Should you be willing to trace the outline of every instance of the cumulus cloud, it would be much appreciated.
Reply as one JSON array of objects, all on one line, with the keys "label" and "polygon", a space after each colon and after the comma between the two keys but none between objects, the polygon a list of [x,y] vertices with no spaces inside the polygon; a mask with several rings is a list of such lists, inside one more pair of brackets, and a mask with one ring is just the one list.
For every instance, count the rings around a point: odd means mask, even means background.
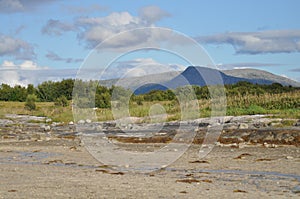
[{"label": "cumulus cloud", "polygon": [[14,38],[10,36],[4,35],[0,33],[0,56],[10,56],[15,58],[16,59],[23,59],[23,60],[27,59],[31,59],[35,57],[35,54],[32,45],[22,40]]},{"label": "cumulus cloud", "polygon": [[[94,17],[96,18],[88,17],[82,17],[77,20],[76,24],[81,27],[82,27],[83,31],[79,34],[78,38],[87,42],[89,48],[93,48],[101,42],[115,34],[124,31],[136,28],[146,27],[146,22],[139,18],[131,15],[127,12],[115,12],[105,17]],[[132,43],[140,39],[132,35],[128,35],[127,40]],[[123,42],[117,42],[120,44]]]},{"label": "cumulus cloud", "polygon": [[268,30],[270,31],[250,32],[231,32],[209,36],[205,36],[197,37],[196,40],[200,42],[211,44],[228,44],[233,46],[237,54],[249,54],[272,53],[285,53],[300,52],[300,30]]},{"label": "cumulus cloud", "polygon": [[160,7],[156,6],[147,6],[142,8],[141,8],[139,12],[140,17],[144,20],[151,24],[152,24],[162,19],[162,18],[169,17],[170,15],[169,13],[161,9]]},{"label": "cumulus cloud", "polygon": [[12,86],[16,85],[20,85],[25,86],[30,83],[34,83],[35,82],[37,78],[34,74],[33,71],[44,70],[48,68],[39,66],[34,62],[30,60],[26,60],[19,64],[13,63],[15,62],[5,60],[0,66],[0,82],[3,83],[8,84]]},{"label": "cumulus cloud", "polygon": [[43,5],[48,4],[53,2],[57,0],[19,0],[0,0],[0,13],[12,13],[23,12],[27,12],[31,11],[39,6],[45,4]]},{"label": "cumulus cloud", "polygon": [[123,78],[136,77],[154,74],[167,72],[174,71],[181,71],[185,69],[186,67],[182,65],[176,64],[164,64],[157,61],[151,58],[140,58],[131,60],[123,61],[118,61],[112,64],[102,75],[106,79]]},{"label": "cumulus cloud", "polygon": [[117,49],[125,48],[129,46],[135,46],[145,42],[151,42],[159,40],[163,41],[171,35],[166,35],[155,30],[146,32],[147,31],[142,31],[133,33],[127,30],[140,29],[146,27],[156,27],[154,23],[165,17],[170,15],[158,7],[154,6],[148,6],[150,7],[145,7],[140,10],[139,15],[135,16],[127,12],[113,12],[106,16],[102,17],[80,17],[76,18],[73,24],[71,24],[57,20],[49,20],[42,30],[43,33],[51,35],[60,35],[65,32],[71,31],[75,31],[80,42],[84,42],[87,48],[94,48],[100,43],[114,35],[122,32],[122,36],[117,39],[106,41],[106,48]]},{"label": "cumulus cloud", "polygon": [[19,64],[9,61],[5,60],[0,66],[0,82],[13,86],[17,85],[26,86],[29,84],[33,84],[36,85],[45,81],[51,80],[52,81],[59,81],[63,79],[70,78],[76,78],[77,69],[51,69],[45,66],[40,66],[36,63],[27,59]]},{"label": "cumulus cloud", "polygon": [[53,52],[49,51],[46,55],[47,58],[54,61],[61,61],[67,63],[76,63],[81,62],[84,60],[80,58],[64,58],[60,56]]},{"label": "cumulus cloud", "polygon": [[75,31],[77,28],[73,25],[68,23],[64,23],[58,20],[51,19],[47,21],[46,25],[42,28],[42,32],[43,34],[54,35],[58,36],[63,34],[65,32],[71,31]]}]

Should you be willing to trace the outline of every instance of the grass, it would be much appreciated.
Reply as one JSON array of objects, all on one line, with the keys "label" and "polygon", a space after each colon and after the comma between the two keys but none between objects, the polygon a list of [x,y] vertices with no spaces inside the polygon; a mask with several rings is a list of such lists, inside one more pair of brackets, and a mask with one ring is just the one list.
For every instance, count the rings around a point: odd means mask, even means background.
[{"label": "grass", "polygon": [[[227,97],[227,101],[226,114],[235,116],[239,115],[268,114],[273,115],[269,117],[300,119],[300,91],[292,92],[280,94],[266,94],[258,96],[257,95],[237,96]],[[163,101],[143,102],[141,106],[134,102],[129,102],[129,112],[127,115],[144,118],[143,122],[157,121],[157,119],[152,120],[148,113],[159,114],[167,114],[166,121],[180,120],[182,116],[181,113],[181,108],[184,108],[188,114],[183,118],[187,119],[191,116],[191,119],[201,117],[207,117],[211,116],[211,100],[198,100],[198,106],[199,111],[196,111],[197,107],[185,105],[180,107],[177,101]],[[0,101],[0,118],[4,118],[6,114],[20,114],[49,117],[56,122],[64,122],[66,123],[74,120],[71,105],[64,107],[55,106],[53,102],[36,102],[37,108],[38,109],[31,111],[24,109],[25,103],[23,102],[6,102]],[[95,112],[98,121],[102,121],[113,120],[118,114],[117,108],[115,112],[110,109],[97,109]],[[80,110],[83,111],[74,115],[78,116],[77,120],[92,117],[90,109],[88,110]],[[222,111],[222,104],[224,101],[217,99],[216,105],[216,109],[220,108],[221,113]],[[214,115],[218,115],[218,111],[217,113]]]},{"label": "grass", "polygon": [[67,107],[58,107],[53,104],[55,103],[49,102],[36,102],[36,106],[37,106],[36,110],[30,111],[24,108],[25,106],[25,102],[6,102],[0,101],[0,118],[4,118],[6,114],[28,115],[47,117],[51,118],[53,121],[58,122],[66,122],[73,121],[73,116],[71,108],[71,106]]}]

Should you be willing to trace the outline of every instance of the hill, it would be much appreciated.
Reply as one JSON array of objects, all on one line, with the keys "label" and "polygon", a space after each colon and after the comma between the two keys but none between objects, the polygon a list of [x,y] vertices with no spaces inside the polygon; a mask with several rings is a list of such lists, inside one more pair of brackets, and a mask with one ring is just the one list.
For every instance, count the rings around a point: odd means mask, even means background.
[{"label": "hill", "polygon": [[221,71],[224,73],[231,76],[244,78],[251,79],[258,79],[256,78],[268,80],[279,83],[286,86],[290,85],[296,87],[300,87],[300,82],[298,82],[282,76],[276,75],[266,71],[255,69],[236,69],[232,70],[227,70]]},{"label": "hill", "polygon": [[[262,84],[279,83],[286,86],[290,85],[294,87],[300,87],[300,82],[295,81],[282,76],[276,75],[262,70],[254,69],[242,69],[226,70],[218,71],[214,69],[202,67],[189,67],[184,71],[174,71],[143,76],[120,79],[102,80],[99,84],[109,87],[116,85],[135,90],[142,85],[144,85],[134,93],[139,93],[142,89],[150,90],[148,89],[164,90],[168,87],[171,88],[175,88],[179,86],[186,85],[184,78],[188,80],[190,84],[204,86],[202,85],[206,85],[202,77],[198,77],[197,74],[202,74],[205,76],[211,77],[212,74],[220,74],[223,79],[225,84],[231,84],[235,83],[239,81],[249,81],[247,82]],[[197,71],[194,70],[197,68]]]},{"label": "hill", "polygon": [[184,71],[180,74],[174,78],[168,81],[158,84],[146,84],[135,90],[135,94],[142,94],[147,93],[153,90],[166,90],[167,88],[171,89],[175,89],[182,86],[189,85],[196,85],[200,86],[221,84],[222,82],[225,84],[234,84],[241,81],[246,81],[255,84],[270,84],[274,83],[274,81],[263,79],[258,78],[252,79],[231,76],[226,74],[221,71],[212,68],[202,67],[190,66]]}]

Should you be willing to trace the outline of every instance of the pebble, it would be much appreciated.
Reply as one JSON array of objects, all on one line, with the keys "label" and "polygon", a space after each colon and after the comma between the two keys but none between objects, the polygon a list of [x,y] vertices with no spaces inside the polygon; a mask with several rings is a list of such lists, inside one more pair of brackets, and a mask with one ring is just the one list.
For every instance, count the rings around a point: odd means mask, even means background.
[{"label": "pebble", "polygon": [[249,128],[248,124],[244,123],[239,124],[239,127],[237,128],[242,129],[248,129]]},{"label": "pebble", "polygon": [[291,156],[286,156],[286,159],[293,159],[293,157]]},{"label": "pebble", "polygon": [[51,127],[47,125],[47,126],[44,127],[44,131],[50,131],[51,129]]},{"label": "pebble", "polygon": [[86,122],[84,120],[80,120],[76,123],[80,124],[84,124]]},{"label": "pebble", "polygon": [[52,119],[49,118],[44,121],[47,123],[53,122],[52,121]]},{"label": "pebble", "polygon": [[292,189],[292,192],[297,194],[300,193],[300,185],[296,186]]}]

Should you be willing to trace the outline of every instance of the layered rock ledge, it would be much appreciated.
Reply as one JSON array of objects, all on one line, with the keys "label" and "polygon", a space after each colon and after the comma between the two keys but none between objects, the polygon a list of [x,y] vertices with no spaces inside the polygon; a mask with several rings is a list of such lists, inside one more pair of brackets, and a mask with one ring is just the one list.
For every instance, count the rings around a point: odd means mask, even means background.
[{"label": "layered rock ledge", "polygon": [[[143,123],[138,123],[138,119],[132,118],[133,123],[128,123],[124,124],[118,121],[94,122],[87,120],[78,121],[77,123],[71,122],[67,124],[52,121],[49,118],[23,115],[6,115],[5,119],[0,119],[0,142],[13,141],[26,141],[33,140],[38,141],[56,139],[76,139],[85,134],[103,134],[108,138],[116,141],[130,143],[165,143],[172,142],[175,135],[180,131],[187,131],[196,134],[193,143],[197,144],[201,144],[208,133],[215,133],[219,136],[217,140],[213,140],[215,145],[223,146],[242,147],[248,144],[259,144],[268,147],[276,147],[276,145],[300,145],[300,120],[292,119],[272,118],[271,116],[261,115],[232,116],[208,118],[201,118],[194,120],[178,122],[169,122],[149,124]],[[184,142],[184,137],[179,140]]]}]

